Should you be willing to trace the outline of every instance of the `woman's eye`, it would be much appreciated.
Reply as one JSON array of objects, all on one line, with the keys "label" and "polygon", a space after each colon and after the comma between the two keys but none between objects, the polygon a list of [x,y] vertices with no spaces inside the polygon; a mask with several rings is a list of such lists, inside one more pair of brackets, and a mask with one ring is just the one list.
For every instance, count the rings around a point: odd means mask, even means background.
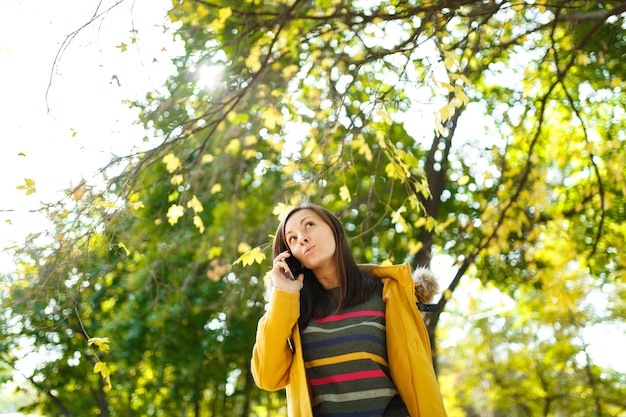
[{"label": "woman's eye", "polygon": [[306,225],[307,228],[313,226],[313,222],[308,222]]}]

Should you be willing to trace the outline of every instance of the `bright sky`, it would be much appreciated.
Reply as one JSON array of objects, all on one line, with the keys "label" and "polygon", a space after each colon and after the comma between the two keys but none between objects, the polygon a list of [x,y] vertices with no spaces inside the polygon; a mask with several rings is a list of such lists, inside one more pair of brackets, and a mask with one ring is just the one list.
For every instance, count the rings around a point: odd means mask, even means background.
[{"label": "bright sky", "polygon": [[[109,161],[112,153],[125,154],[145,135],[141,129],[134,125],[136,114],[123,104],[123,100],[141,98],[145,92],[159,87],[172,70],[167,54],[181,53],[172,43],[172,36],[164,33],[165,12],[172,2],[165,0],[126,0],[92,24],[82,30],[67,46],[52,74],[55,57],[66,37],[90,21],[96,12],[101,13],[115,4],[113,0],[0,0],[0,114],[3,120],[0,141],[0,249],[14,242],[19,244],[27,233],[41,230],[47,226],[41,215],[33,212],[39,208],[41,202],[54,202],[61,197],[64,190],[77,185],[84,177],[90,185],[99,181],[95,172]],[[25,178],[35,180],[36,193],[29,195],[15,187],[25,184]],[[4,253],[0,255],[0,272],[12,270],[11,258]],[[137,32],[138,43],[132,44],[133,28]],[[127,44],[127,52],[121,52],[121,43]],[[51,89],[46,98],[46,90],[51,80]]]},{"label": "bright sky", "polygon": [[[54,202],[62,197],[65,190],[77,185],[84,179],[93,186],[101,181],[95,172],[109,161],[112,153],[125,154],[144,137],[144,131],[135,124],[137,114],[121,102],[142,97],[146,91],[158,89],[173,69],[168,56],[182,54],[181,46],[174,46],[171,35],[163,32],[165,12],[172,2],[168,0],[125,0],[102,18],[85,28],[74,38],[58,61],[51,79],[55,57],[67,37],[92,19],[98,8],[100,0],[0,0],[0,119],[0,274],[13,271],[12,258],[3,249],[12,244],[20,244],[28,233],[46,230],[48,224],[38,210],[43,202]],[[15,187],[25,184],[25,178],[35,180],[36,193],[29,195]],[[36,351],[22,366],[30,368],[41,359]],[[102,0],[99,11],[103,11],[115,4],[114,0]],[[137,31],[138,43],[132,44],[131,38],[133,29]],[[127,45],[126,53],[117,48],[123,43]],[[46,91],[51,80],[51,89],[46,98]]]}]

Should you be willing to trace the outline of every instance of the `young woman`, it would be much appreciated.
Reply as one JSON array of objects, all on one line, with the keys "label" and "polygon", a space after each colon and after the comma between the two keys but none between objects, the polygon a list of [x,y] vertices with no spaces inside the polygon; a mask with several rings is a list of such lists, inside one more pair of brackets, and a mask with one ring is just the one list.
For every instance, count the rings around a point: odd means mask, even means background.
[{"label": "young woman", "polygon": [[[273,267],[269,274],[271,292],[266,312],[259,322],[252,360],[252,373],[257,385],[266,391],[286,388],[289,417],[335,416],[438,417],[446,415],[432,363],[429,337],[417,307],[416,288],[409,264],[389,266],[359,266],[352,256],[342,224],[330,211],[316,205],[302,205],[292,209],[279,224],[273,246]],[[290,273],[287,259],[298,264],[294,274]]]}]

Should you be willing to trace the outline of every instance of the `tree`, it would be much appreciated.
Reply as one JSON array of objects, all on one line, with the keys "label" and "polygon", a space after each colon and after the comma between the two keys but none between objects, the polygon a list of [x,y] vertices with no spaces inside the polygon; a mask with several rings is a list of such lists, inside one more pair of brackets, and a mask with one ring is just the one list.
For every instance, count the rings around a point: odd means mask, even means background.
[{"label": "tree", "polygon": [[[80,350],[71,334],[106,336],[122,347],[109,361],[121,380],[109,395],[100,379],[90,382],[101,414],[159,415],[177,412],[248,415],[256,404],[273,410],[276,398],[254,391],[246,369],[255,325],[263,304],[263,273],[267,271],[270,235],[284,206],[308,199],[322,204],[341,215],[359,261],[402,262],[428,266],[437,254],[452,257],[456,269],[438,302],[441,311],[425,316],[433,343],[441,317],[463,281],[474,276],[522,303],[526,294],[558,302],[540,317],[560,317],[568,332],[581,328],[588,311],[573,315],[581,296],[567,297],[582,282],[597,290],[624,282],[624,214],[624,65],[624,1],[588,2],[561,0],[544,5],[535,2],[455,1],[434,2],[321,0],[178,2],[169,14],[186,46],[186,55],[174,59],[179,71],[169,80],[163,93],[151,93],[138,106],[154,147],[133,159],[104,195],[81,198],[74,213],[61,204],[55,218],[63,237],[49,248],[25,247],[21,254],[25,268],[11,277],[12,297],[20,306],[5,306],[5,330],[13,319],[26,324],[5,336],[8,344],[26,335],[67,355]],[[479,329],[497,342],[483,357],[491,378],[488,390],[502,397],[486,404],[492,410],[511,410],[511,399],[521,402],[536,400],[532,393],[509,386],[520,364],[505,361],[508,352],[519,353],[518,344],[530,341],[528,356],[552,354],[550,344],[528,338],[523,329],[543,326],[526,314],[520,322]],[[529,383],[533,388],[562,379],[565,385],[544,387],[545,398],[558,398],[583,371],[566,360],[585,352],[585,345],[569,339],[558,359],[535,367]],[[594,400],[596,415],[609,415],[619,402],[596,395],[580,394],[569,403],[519,410],[520,415],[554,415],[557,409],[588,413]],[[583,391],[621,382],[618,376],[603,377],[589,358]],[[46,377],[42,391],[69,397],[62,378]],[[222,71],[209,89],[198,78],[208,66]],[[63,340],[42,330],[61,321],[66,328]],[[498,374],[495,364],[511,367],[511,374]],[[65,288],[67,276],[81,276],[69,289]],[[566,362],[573,372],[554,374]],[[453,369],[451,355],[444,358],[444,368]],[[115,197],[120,211],[106,205]],[[466,410],[477,405],[466,399]]]}]

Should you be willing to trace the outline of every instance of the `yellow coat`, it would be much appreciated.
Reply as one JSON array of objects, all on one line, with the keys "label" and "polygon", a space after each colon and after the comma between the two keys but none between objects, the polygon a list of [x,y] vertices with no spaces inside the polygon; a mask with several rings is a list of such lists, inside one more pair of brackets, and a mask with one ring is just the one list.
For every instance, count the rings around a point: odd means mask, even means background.
[{"label": "yellow coat", "polygon": [[[383,299],[386,303],[386,324],[388,360],[392,378],[400,395],[412,417],[446,417],[445,410],[432,364],[432,354],[427,330],[416,305],[417,300],[410,265],[376,266],[371,272],[383,281]],[[266,314],[259,321],[252,360],[252,374],[256,383],[261,389],[272,391],[286,388],[288,412],[289,417],[312,417],[311,396],[307,380],[298,325],[300,297],[299,293],[273,289]]]}]

